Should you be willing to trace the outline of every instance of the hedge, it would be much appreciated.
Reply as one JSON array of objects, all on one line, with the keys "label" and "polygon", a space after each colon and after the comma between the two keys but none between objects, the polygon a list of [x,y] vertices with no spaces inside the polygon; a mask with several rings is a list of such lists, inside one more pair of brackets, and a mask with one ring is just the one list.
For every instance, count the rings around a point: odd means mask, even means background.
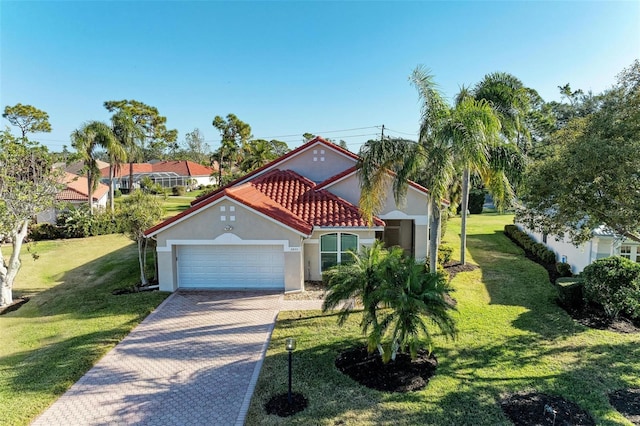
[{"label": "hedge", "polygon": [[556,283],[558,290],[558,298],[562,305],[571,308],[579,308],[583,306],[583,283],[582,279],[576,278],[564,277],[556,279]]}]

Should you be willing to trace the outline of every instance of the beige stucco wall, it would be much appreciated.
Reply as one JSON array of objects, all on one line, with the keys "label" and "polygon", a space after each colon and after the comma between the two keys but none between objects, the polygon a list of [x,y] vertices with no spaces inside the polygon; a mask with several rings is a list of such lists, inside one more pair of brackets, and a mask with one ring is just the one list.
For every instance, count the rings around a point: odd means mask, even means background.
[{"label": "beige stucco wall", "polygon": [[241,204],[229,199],[223,198],[216,203],[205,207],[192,216],[184,218],[156,235],[157,242],[159,282],[160,289],[166,291],[173,291],[177,289],[176,247],[181,245],[188,244],[200,244],[204,245],[223,244],[251,245],[272,244],[282,245],[284,254],[285,270],[285,291],[294,291],[303,289],[302,236],[301,234],[257,213]]},{"label": "beige stucco wall", "polygon": [[367,228],[354,230],[346,229],[337,230],[323,229],[314,230],[312,236],[308,239],[304,240],[304,276],[306,280],[319,281],[323,278],[320,268],[320,235],[329,234],[338,232],[358,235],[358,243],[359,247],[363,246],[371,246],[375,239],[375,229],[371,229]]},{"label": "beige stucco wall", "polygon": [[333,150],[322,144],[317,144],[294,156],[287,159],[278,165],[278,168],[284,170],[292,170],[301,175],[315,182],[321,182],[334,176],[355,165],[356,160]]}]

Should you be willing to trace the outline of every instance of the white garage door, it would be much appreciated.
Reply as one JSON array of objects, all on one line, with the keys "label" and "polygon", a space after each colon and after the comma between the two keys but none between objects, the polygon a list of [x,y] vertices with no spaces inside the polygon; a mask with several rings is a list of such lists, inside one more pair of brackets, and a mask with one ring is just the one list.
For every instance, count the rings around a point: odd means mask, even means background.
[{"label": "white garage door", "polygon": [[252,246],[222,245],[220,246],[179,246],[178,251],[178,286],[185,288],[284,288],[284,258],[282,246]]}]

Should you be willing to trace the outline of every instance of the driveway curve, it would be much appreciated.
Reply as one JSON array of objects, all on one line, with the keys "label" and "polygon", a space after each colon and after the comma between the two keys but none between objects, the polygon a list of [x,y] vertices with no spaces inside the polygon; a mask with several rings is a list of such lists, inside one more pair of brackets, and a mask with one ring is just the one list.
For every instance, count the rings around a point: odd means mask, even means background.
[{"label": "driveway curve", "polygon": [[263,292],[180,291],[171,295],[165,301],[36,420],[32,425],[242,425],[252,396],[283,295]]}]

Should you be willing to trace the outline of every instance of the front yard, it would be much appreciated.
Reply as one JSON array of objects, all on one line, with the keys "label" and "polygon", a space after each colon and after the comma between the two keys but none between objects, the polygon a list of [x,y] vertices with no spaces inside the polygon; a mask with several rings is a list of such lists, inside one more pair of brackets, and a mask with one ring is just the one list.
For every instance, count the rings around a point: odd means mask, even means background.
[{"label": "front yard", "polygon": [[[619,388],[640,388],[640,335],[591,330],[574,322],[555,302],[556,292],[547,279],[546,270],[523,257],[523,252],[503,235],[504,224],[512,223],[512,215],[472,215],[469,221],[468,260],[480,266],[477,270],[458,274],[452,281],[458,305],[459,338],[455,342],[437,338],[434,353],[440,362],[437,372],[424,390],[402,394],[378,392],[359,385],[339,372],[334,365],[335,358],[344,348],[363,343],[357,317],[350,319],[342,329],[336,325],[336,315],[317,312],[283,312],[279,316],[249,411],[247,424],[275,424],[354,425],[371,424],[490,425],[511,424],[499,407],[500,398],[509,393],[528,390],[561,396],[589,411],[599,425],[631,424],[608,403],[608,393]],[[283,341],[288,337],[296,337],[299,346],[294,355],[294,391],[303,393],[309,401],[307,409],[292,417],[282,418],[264,413],[264,404],[270,397],[287,390],[287,355]],[[459,251],[459,218],[449,223],[446,241],[455,248],[454,259]]]},{"label": "front yard", "polygon": [[84,374],[93,364],[126,335],[166,297],[167,293],[149,292],[117,296],[110,294],[115,289],[134,284],[139,278],[136,246],[123,235],[107,235],[96,237],[68,240],[45,241],[37,243],[38,260],[34,262],[26,250],[22,257],[23,266],[18,276],[14,290],[14,298],[28,296],[31,300],[16,311],[0,316],[0,334],[2,338],[0,350],[0,425],[18,425],[27,424]]}]

